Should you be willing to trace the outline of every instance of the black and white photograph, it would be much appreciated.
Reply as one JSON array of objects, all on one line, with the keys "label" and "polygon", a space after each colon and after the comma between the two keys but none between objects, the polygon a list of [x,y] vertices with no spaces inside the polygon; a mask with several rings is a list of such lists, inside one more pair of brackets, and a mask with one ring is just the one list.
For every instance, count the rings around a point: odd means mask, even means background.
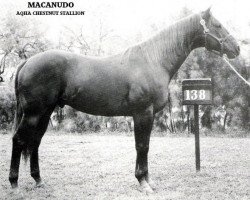
[{"label": "black and white photograph", "polygon": [[40,0],[0,0],[0,192],[0,200],[74,200],[215,200],[246,200],[250,198],[250,2],[246,0],[103,0],[72,0],[68,1]]}]

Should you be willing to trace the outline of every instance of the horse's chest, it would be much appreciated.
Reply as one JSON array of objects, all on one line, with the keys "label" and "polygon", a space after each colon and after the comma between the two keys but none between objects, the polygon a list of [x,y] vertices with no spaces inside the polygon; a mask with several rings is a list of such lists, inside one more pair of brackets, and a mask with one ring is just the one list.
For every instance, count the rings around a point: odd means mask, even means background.
[{"label": "horse's chest", "polygon": [[159,79],[156,81],[148,79],[146,80],[148,81],[143,84],[138,84],[132,85],[131,89],[129,93],[129,102],[133,105],[135,105],[140,108],[146,107],[150,105],[153,105],[155,111],[157,112],[163,108],[165,108],[164,107],[168,101],[168,80],[165,79],[161,80]]},{"label": "horse's chest", "polygon": [[154,78],[152,82],[152,89],[151,87],[153,103],[155,111],[158,111],[164,108],[167,102],[168,102],[169,92],[168,85],[169,87],[169,79],[170,81],[168,74],[163,71],[160,71],[160,73],[155,73],[156,76]]},{"label": "horse's chest", "polygon": [[159,90],[155,91],[154,95],[153,93],[153,97],[154,101],[153,102],[155,111],[157,112],[164,108],[168,101],[169,97],[169,91],[167,86],[165,87],[159,88]]}]

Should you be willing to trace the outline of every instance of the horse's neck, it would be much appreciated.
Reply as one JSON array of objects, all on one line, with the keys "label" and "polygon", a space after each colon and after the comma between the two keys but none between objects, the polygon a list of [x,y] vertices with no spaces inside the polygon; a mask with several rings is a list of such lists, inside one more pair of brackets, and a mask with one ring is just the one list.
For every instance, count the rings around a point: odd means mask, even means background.
[{"label": "horse's neck", "polygon": [[162,67],[167,70],[171,78],[178,70],[187,57],[193,49],[202,46],[202,43],[194,40],[197,39],[197,35],[200,31],[199,20],[198,15],[193,15],[178,22],[167,29],[163,30],[157,35],[151,39],[141,44],[141,47],[145,56],[150,64],[155,67]]}]

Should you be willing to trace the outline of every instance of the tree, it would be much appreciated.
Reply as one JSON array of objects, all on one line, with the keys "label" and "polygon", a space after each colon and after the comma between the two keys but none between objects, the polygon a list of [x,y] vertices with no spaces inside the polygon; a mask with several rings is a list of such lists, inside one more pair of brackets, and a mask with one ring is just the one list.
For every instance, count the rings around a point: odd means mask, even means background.
[{"label": "tree", "polygon": [[36,21],[32,21],[26,22],[25,18],[16,20],[16,17],[10,16],[5,17],[7,18],[2,19],[2,23],[0,25],[1,32],[0,33],[0,55],[2,56],[1,63],[1,68],[2,68],[0,73],[4,72],[5,67],[16,67],[21,60],[25,60],[35,54],[44,51],[49,48],[50,43],[48,41],[43,35],[43,34],[37,25]]},{"label": "tree", "polygon": [[3,125],[12,123],[14,118],[15,104],[14,88],[13,83],[13,78],[17,67],[21,60],[25,60],[31,56],[37,53],[45,50],[49,47],[49,43],[47,39],[43,37],[43,33],[39,29],[36,23],[31,21],[27,22],[25,18],[17,20],[15,17],[7,16],[1,20],[0,29],[0,56],[1,60],[0,65],[0,75],[4,76],[4,80],[7,84],[1,84],[0,94],[1,92],[0,117],[1,117],[0,122]]}]

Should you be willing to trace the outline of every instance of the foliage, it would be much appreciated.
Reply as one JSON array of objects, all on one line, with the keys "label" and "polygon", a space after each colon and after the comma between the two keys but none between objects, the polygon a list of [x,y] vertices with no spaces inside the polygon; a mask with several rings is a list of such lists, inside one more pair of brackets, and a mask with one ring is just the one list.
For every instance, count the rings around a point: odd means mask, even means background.
[{"label": "foliage", "polygon": [[12,126],[14,120],[15,104],[15,99],[13,87],[7,84],[3,86],[1,83],[0,88],[0,131],[1,129],[3,130],[10,129]]}]

